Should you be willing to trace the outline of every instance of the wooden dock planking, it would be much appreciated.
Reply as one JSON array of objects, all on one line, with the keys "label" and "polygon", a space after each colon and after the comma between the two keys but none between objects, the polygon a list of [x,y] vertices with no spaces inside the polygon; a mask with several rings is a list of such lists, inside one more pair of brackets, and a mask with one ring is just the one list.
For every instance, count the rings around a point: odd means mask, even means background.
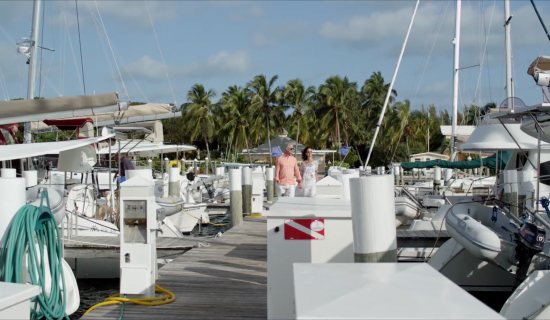
[{"label": "wooden dock planking", "polygon": [[[159,278],[156,283],[176,294],[176,300],[170,304],[151,307],[126,304],[124,312],[124,319],[226,319],[267,319],[267,243],[265,218],[246,218],[242,226],[231,229],[220,238],[198,239],[198,247],[191,250],[159,269]],[[120,305],[98,307],[82,319],[117,319],[120,314]]]}]

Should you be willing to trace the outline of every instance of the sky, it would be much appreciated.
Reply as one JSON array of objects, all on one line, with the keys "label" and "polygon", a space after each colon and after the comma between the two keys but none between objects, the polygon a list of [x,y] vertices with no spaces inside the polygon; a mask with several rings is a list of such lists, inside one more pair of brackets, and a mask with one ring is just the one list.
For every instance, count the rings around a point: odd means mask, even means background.
[{"label": "sky", "polygon": [[[120,100],[183,104],[186,100],[186,94],[193,84],[200,83],[217,93],[217,99],[231,85],[245,86],[255,75],[279,76],[276,85],[284,85],[288,80],[299,78],[307,85],[319,86],[331,75],[346,76],[360,86],[375,72],[380,71],[387,83],[391,81],[416,1],[194,1],[78,1],[78,26],[75,2],[46,0],[44,10],[39,43],[56,51],[42,51],[35,96],[54,97],[84,94],[80,55],[82,51],[86,94],[118,92]],[[452,110],[453,43],[455,19],[455,1],[421,1],[394,86],[398,94],[397,100],[410,99],[413,109],[434,104],[438,110]],[[460,68],[460,81],[459,105],[501,103],[505,96],[504,1],[462,0]],[[0,6],[0,100],[26,97],[28,67],[25,56],[17,53],[15,42],[22,37],[30,37],[33,1],[1,1]],[[541,90],[526,72],[529,65],[538,55],[550,55],[550,44],[529,1],[511,1],[514,92],[527,106],[543,102]],[[537,5],[542,17],[550,17],[550,2],[538,0]]]}]

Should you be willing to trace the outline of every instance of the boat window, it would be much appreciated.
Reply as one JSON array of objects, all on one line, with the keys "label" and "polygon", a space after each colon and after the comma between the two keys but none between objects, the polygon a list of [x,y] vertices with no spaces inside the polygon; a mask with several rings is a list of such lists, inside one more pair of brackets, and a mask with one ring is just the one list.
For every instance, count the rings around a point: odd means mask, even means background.
[{"label": "boat window", "polygon": [[516,168],[521,168],[526,165],[527,161],[527,159],[528,155],[529,155],[528,151],[526,151],[527,157],[526,157],[524,153],[521,152],[517,153],[516,162]]},{"label": "boat window", "polygon": [[421,162],[421,158],[415,158],[415,161],[413,162]]},{"label": "boat window", "polygon": [[431,161],[431,158],[426,158],[425,161]]},{"label": "boat window", "polygon": [[550,186],[550,161],[548,161],[540,164],[540,183]]}]

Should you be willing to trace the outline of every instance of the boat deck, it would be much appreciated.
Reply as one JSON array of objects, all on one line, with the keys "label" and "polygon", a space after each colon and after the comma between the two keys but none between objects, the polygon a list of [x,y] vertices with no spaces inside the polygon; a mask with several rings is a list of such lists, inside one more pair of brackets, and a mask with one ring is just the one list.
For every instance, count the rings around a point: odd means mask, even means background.
[{"label": "boat deck", "polygon": [[[233,318],[238,319],[267,319],[267,251],[266,218],[245,218],[244,225],[230,229],[221,238],[201,239],[201,245],[189,251],[160,268],[157,284],[175,294],[177,299],[171,304],[151,307],[127,304],[124,310],[124,318],[131,319],[207,319]],[[98,307],[82,319],[117,319],[120,315],[120,305]]]}]

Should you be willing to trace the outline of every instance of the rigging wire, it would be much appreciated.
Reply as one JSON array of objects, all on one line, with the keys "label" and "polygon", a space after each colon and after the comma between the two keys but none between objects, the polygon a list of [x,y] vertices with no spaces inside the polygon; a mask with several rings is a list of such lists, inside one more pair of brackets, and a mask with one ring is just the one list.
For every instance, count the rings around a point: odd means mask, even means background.
[{"label": "rigging wire", "polygon": [[78,0],[75,0],[76,12],[77,18],[78,34],[79,38],[80,56],[81,63],[82,77],[83,87],[84,95],[86,95],[85,78],[84,74],[83,59],[82,49],[81,42],[81,36],[79,19]]},{"label": "rigging wire", "polygon": [[[23,97],[23,93],[22,89],[21,78],[20,63],[17,63],[18,73],[18,78],[20,93],[20,97]],[[3,33],[9,40],[12,44],[12,45],[16,46],[16,43],[13,38],[11,38],[4,28],[0,24],[0,31],[4,32]],[[18,59],[18,55],[17,52],[14,52],[16,59]],[[2,78],[3,80],[3,75]],[[5,81],[4,84],[5,86]],[[7,91],[7,86],[6,89]]]},{"label": "rigging wire", "polygon": [[[51,69],[52,63],[53,63],[54,55],[52,55],[50,59],[50,61],[48,65],[48,69],[47,69],[45,74],[46,78],[48,76]],[[50,26],[51,26],[52,16],[52,1],[49,2],[50,11],[49,9],[50,22]],[[52,36],[53,48],[55,48],[55,36],[53,31],[53,27],[51,28],[52,32]],[[39,86],[39,97],[40,95],[40,94],[44,88],[46,84],[47,83],[44,83]]]},{"label": "rigging wire", "polygon": [[[149,103],[149,101],[139,85],[128,68],[126,67],[126,63],[114,45],[111,49],[113,50],[114,54],[114,58],[116,58],[120,60],[123,68],[130,77],[147,103]],[[94,21],[95,24],[97,22],[96,27],[98,31],[98,35],[100,37],[100,41],[103,47],[104,45],[104,41],[107,39],[104,39],[105,36],[99,32],[100,30],[97,20],[97,19],[91,9],[90,12]],[[106,58],[113,73],[113,79],[116,79],[116,77],[109,58],[108,59],[108,54],[106,53],[106,49],[104,49]],[[118,89],[118,85],[115,80],[115,84]]]},{"label": "rigging wire", "polygon": [[130,98],[125,84],[122,76],[120,72],[120,69],[117,62],[113,52],[113,48],[112,46],[109,38],[99,10],[99,8],[96,0],[94,0],[94,3],[96,7],[101,24],[105,35],[113,56],[113,59],[117,68],[121,81],[122,85],[124,89],[124,92],[128,100],[130,100]]},{"label": "rigging wire", "polygon": [[48,78],[47,76],[43,74],[41,70],[39,70],[40,74],[40,75],[44,77],[45,83],[49,84],[50,86],[55,92],[59,97],[63,96],[62,94],[53,84]]},{"label": "rigging wire", "polygon": [[[132,80],[147,103],[149,103],[148,99],[135,79],[130,71],[126,66],[127,64],[116,48],[113,45],[112,49],[114,52],[114,56],[121,61],[121,64],[124,69],[128,75]],[[104,41],[107,39],[104,39],[104,35],[103,35],[99,33],[100,29],[98,25],[96,25],[96,27],[98,31],[98,36],[100,37],[100,41],[103,47],[105,48],[104,45]],[[106,48],[105,50],[104,48],[105,55],[111,69],[113,73],[113,79],[116,79],[116,77],[109,58],[108,59],[108,54],[106,52]],[[95,23],[97,22],[97,18],[96,18],[94,13],[90,10],[90,12]],[[118,85],[115,80],[115,84],[118,89]]]},{"label": "rigging wire", "polygon": [[[78,65],[74,51],[71,38],[69,31],[68,25],[67,22],[66,17],[64,14],[65,29],[67,37],[69,41],[70,46],[74,64],[77,75],[80,76],[78,69]],[[83,92],[84,90],[84,88],[83,88],[81,83],[79,81],[80,87],[81,88]]]},{"label": "rigging wire", "polygon": [[[424,66],[420,80],[417,85],[415,94],[411,103],[410,104],[411,109],[414,104],[415,100],[420,89],[420,86],[423,80],[425,73],[433,52],[434,47],[440,33],[441,28],[443,24],[450,1],[448,0],[443,12],[443,4],[442,6],[437,20],[433,30],[431,37],[433,40],[427,60]],[[407,120],[403,126],[402,125],[401,132],[399,138],[396,143],[395,149],[392,156],[390,163],[392,162],[394,158],[402,136],[404,129],[407,126],[408,122]],[[413,86],[409,95],[409,97],[412,93]],[[416,76],[414,81],[416,84]],[[437,26],[439,22],[439,27]],[[433,37],[435,33],[435,38]],[[436,32],[437,27],[437,34]]]},{"label": "rigging wire", "polygon": [[155,29],[154,25],[148,6],[147,1],[145,1],[145,5],[147,9],[148,14],[152,27],[155,37],[156,42],[158,47],[161,58],[165,71],[169,84],[171,91],[175,104],[176,108],[178,106],[174,93],[173,89],[167,69],[163,56],[162,52],[158,39]]},{"label": "rigging wire", "polygon": [[120,88],[118,83],[116,80],[116,74],[114,70],[105,45],[105,40],[102,34],[96,17],[88,2],[85,2],[93,21],[96,28],[96,31],[98,35],[99,41],[101,45],[105,58],[109,66],[110,72],[111,70],[112,79],[117,90],[117,92],[120,92]]},{"label": "rigging wire", "polygon": [[[480,95],[479,102],[481,102],[481,86],[482,72],[484,64],[485,59],[487,59],[487,66],[488,64],[488,56],[486,55],[489,38],[489,35],[491,30],[492,22],[496,5],[496,0],[494,0],[493,3],[493,8],[491,14],[491,16],[489,22],[489,26],[488,30],[485,30],[485,19],[480,19],[483,23],[484,35],[485,41],[484,46],[482,50],[482,54],[480,62],[480,67],[478,77],[478,82],[476,87],[476,91],[473,97],[477,96],[478,88],[480,92]],[[490,83],[489,84],[489,89],[490,101],[492,101]],[[485,15],[482,12],[483,16]],[[490,82],[490,78],[489,76],[489,80]],[[481,11],[484,12],[485,10]],[[480,107],[482,107],[481,104]]]}]

